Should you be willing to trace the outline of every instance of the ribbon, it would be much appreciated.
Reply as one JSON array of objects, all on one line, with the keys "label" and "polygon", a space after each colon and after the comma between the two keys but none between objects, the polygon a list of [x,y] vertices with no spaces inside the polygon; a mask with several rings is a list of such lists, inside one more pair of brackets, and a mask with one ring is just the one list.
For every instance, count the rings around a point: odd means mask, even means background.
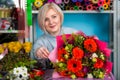
[{"label": "ribbon", "polygon": [[43,5],[43,1],[39,0],[35,0],[34,5],[35,7],[39,8]]},{"label": "ribbon", "polygon": [[54,2],[54,0],[48,0],[48,3]]},{"label": "ribbon", "polygon": [[74,3],[78,1],[76,0],[72,0],[73,3],[74,1]]},{"label": "ribbon", "polygon": [[74,6],[74,10],[79,10],[78,6]]},{"label": "ribbon", "polygon": [[108,8],[108,4],[106,2],[104,5],[103,3],[104,10],[107,10]]},{"label": "ribbon", "polygon": [[104,7],[102,6],[100,6],[99,9],[100,12],[104,11]]},{"label": "ribbon", "polygon": [[70,7],[70,10],[74,10],[74,8],[72,7]]},{"label": "ribbon", "polygon": [[69,10],[69,6],[66,6],[65,9],[68,10]]},{"label": "ribbon", "polygon": [[89,1],[85,1],[85,5],[89,5],[91,3]]},{"label": "ribbon", "polygon": [[93,5],[94,4],[97,4],[99,0],[92,0]]},{"label": "ribbon", "polygon": [[76,2],[76,6],[80,6],[80,2]]},{"label": "ribbon", "polygon": [[71,1],[69,0],[64,0],[64,3],[67,4]]},{"label": "ribbon", "polygon": [[100,9],[96,6],[93,6],[93,10],[98,10]]},{"label": "ribbon", "polygon": [[98,6],[102,6],[103,5],[103,1],[99,1],[98,4]]},{"label": "ribbon", "polygon": [[104,3],[109,5],[110,4],[110,0],[104,0]]},{"label": "ribbon", "polygon": [[83,6],[79,6],[79,10],[83,10]]},{"label": "ribbon", "polygon": [[79,7],[78,6],[74,6],[74,10],[79,10]]},{"label": "ribbon", "polygon": [[78,0],[78,2],[83,2],[83,0]]},{"label": "ribbon", "polygon": [[65,5],[64,3],[63,1],[60,5],[59,3],[59,5],[63,10]]},{"label": "ribbon", "polygon": [[93,6],[92,5],[88,5],[87,7],[86,5],[86,10],[93,10]]},{"label": "ribbon", "polygon": [[56,5],[57,4],[61,4],[62,2],[62,0],[55,0]]}]

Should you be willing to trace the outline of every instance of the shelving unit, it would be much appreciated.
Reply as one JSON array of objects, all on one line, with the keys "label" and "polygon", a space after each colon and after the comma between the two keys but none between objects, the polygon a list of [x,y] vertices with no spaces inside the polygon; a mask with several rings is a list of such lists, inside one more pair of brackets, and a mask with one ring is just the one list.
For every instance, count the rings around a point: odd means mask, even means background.
[{"label": "shelving unit", "polygon": [[[65,10],[67,11],[63,11],[63,13],[114,13],[114,11],[109,11],[111,10],[107,11],[101,11],[103,12],[95,11],[75,11]],[[33,14],[38,14],[38,11],[37,10],[33,10],[32,13]]]},{"label": "shelving unit", "polygon": [[[26,29],[25,26],[25,10],[24,12],[25,8],[25,7],[24,3],[25,4],[24,0],[20,0],[18,3],[18,1],[14,2],[13,0],[6,0],[2,2],[1,0],[0,7],[0,23],[1,21],[0,27],[0,37],[3,36],[3,38],[7,39],[7,34],[10,35],[15,34],[13,35],[17,35],[14,37],[17,37],[19,41],[22,41],[23,42],[25,38],[26,37],[21,37],[21,35],[25,36]],[[3,25],[5,25],[5,26],[6,27],[7,24],[8,26],[8,24],[9,23],[5,24],[4,21],[11,23],[9,24],[10,26],[9,28],[2,28],[1,27]],[[2,35],[6,35],[6,37],[4,36]],[[13,40],[12,38],[11,40]],[[4,42],[3,40],[2,42]]]},{"label": "shelving unit", "polygon": [[[119,74],[120,76],[120,66],[119,61],[120,55],[119,57],[120,47],[120,41],[119,43],[120,39],[120,26],[119,28],[120,22],[120,15],[119,17],[120,11],[117,9],[120,9],[120,7],[117,6],[120,5],[120,0],[119,1],[119,2],[118,4],[118,0],[112,0],[113,2],[113,10],[108,10],[100,12],[98,11],[87,11],[77,10],[73,11],[67,10],[63,10],[64,13],[71,13],[69,14],[76,13],[80,13],[85,14],[83,13],[96,14],[98,13],[105,14],[107,13],[110,14],[110,29],[111,27],[110,32],[111,32],[110,36],[111,34],[110,38],[109,42],[110,40],[110,46],[112,46],[111,49],[112,47],[112,52],[114,53],[111,53],[112,57],[111,55],[111,59],[113,62],[113,73],[116,79],[117,80],[119,80],[120,78]],[[36,32],[35,28],[36,24],[35,25],[34,23],[36,23],[35,20],[34,15],[37,15],[38,13],[38,11],[37,10],[33,10],[32,13],[33,15],[33,25],[31,26],[31,30],[30,30],[31,32],[29,33],[33,33],[31,35],[33,36],[30,38],[31,42],[35,43],[34,42],[34,41],[36,38],[35,36]]]}]

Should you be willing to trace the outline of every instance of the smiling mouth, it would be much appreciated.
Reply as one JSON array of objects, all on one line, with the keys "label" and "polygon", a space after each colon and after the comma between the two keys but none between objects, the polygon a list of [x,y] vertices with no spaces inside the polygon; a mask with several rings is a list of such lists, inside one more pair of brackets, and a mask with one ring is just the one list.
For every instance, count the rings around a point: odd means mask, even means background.
[{"label": "smiling mouth", "polygon": [[56,26],[50,26],[50,28],[54,28]]}]

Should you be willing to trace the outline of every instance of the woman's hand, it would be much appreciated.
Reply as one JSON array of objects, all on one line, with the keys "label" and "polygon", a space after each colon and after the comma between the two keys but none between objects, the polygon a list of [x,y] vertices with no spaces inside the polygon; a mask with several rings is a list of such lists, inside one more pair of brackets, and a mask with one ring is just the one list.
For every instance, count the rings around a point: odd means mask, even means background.
[{"label": "woman's hand", "polygon": [[48,58],[49,52],[47,49],[48,48],[42,47],[41,47],[37,49],[36,52],[36,56],[39,58]]}]

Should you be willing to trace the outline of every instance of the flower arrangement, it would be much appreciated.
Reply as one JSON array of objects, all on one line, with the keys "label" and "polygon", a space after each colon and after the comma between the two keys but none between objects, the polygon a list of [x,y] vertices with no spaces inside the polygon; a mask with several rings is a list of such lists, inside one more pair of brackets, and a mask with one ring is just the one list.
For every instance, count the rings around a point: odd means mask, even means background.
[{"label": "flower arrangement", "polygon": [[[26,42],[22,43],[19,41],[13,41],[15,42],[4,43],[0,45],[0,71],[6,71],[10,74],[8,74],[8,78],[11,78],[15,80],[23,80],[21,79],[28,80],[26,79],[32,80],[32,78],[30,76],[31,73],[33,73],[33,71],[31,71],[31,68],[36,68],[38,67],[34,65],[38,62],[36,60],[32,60],[30,57],[29,53],[30,53],[32,47],[32,43],[30,42]],[[40,75],[39,77],[41,77]]]},{"label": "flower arrangement", "polygon": [[1,55],[0,53],[1,58],[0,63],[0,71],[9,71],[14,68],[16,67],[23,66],[30,67],[30,64],[34,63],[34,60],[30,59],[29,53],[31,50],[32,46],[33,45],[29,42],[22,43],[18,41],[14,41],[14,42],[5,43],[1,44],[0,49]]},{"label": "flower arrangement", "polygon": [[55,69],[55,70],[58,74],[59,75],[63,77],[66,77],[74,79],[77,78],[93,78],[102,79],[111,72],[112,68],[112,62],[109,61],[109,59],[111,51],[108,47],[106,42],[104,42],[100,40],[96,37],[92,36],[87,36],[83,33],[82,32],[78,32],[78,33],[69,34],[65,34],[63,35],[57,36],[57,46],[51,53],[49,57],[49,59],[53,62]]}]

